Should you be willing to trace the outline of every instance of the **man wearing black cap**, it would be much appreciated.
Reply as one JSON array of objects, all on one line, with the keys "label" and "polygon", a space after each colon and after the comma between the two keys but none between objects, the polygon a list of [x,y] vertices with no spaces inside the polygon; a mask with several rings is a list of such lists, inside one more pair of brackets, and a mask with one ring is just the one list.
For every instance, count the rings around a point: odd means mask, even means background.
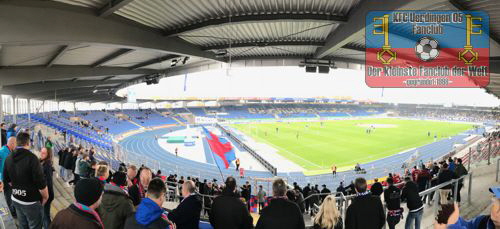
[{"label": "man wearing black cap", "polygon": [[101,204],[97,210],[101,217],[103,222],[106,229],[119,229],[123,228],[126,220],[128,216],[134,212],[134,207],[132,201],[128,195],[127,189],[127,174],[123,172],[117,172],[113,174],[112,181],[104,185],[104,192]]},{"label": "man wearing black cap", "polygon": [[103,229],[104,227],[100,217],[96,210],[99,206],[101,202],[103,190],[104,188],[102,182],[94,178],[84,179],[78,181],[75,187],[74,195],[76,203],[72,204],[67,208],[58,212],[49,228],[51,229]]},{"label": "man wearing black cap", "polygon": [[13,152],[6,158],[4,167],[3,180],[5,184],[11,184],[12,192],[12,205],[15,209],[18,219],[21,228],[42,228],[43,210],[43,206],[48,199],[48,189],[42,167],[37,156],[30,151],[30,134],[21,131],[16,137],[17,146]]}]

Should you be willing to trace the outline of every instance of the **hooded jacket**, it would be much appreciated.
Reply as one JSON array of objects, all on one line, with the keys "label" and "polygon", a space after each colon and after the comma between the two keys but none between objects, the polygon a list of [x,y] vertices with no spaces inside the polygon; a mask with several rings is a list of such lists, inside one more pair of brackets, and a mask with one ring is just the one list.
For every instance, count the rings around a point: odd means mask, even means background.
[{"label": "hooded jacket", "polygon": [[22,148],[16,148],[16,150],[8,156],[5,162],[3,178],[4,182],[7,183],[12,182],[12,196],[15,200],[19,200],[25,202],[34,202],[43,200],[39,191],[40,190],[46,188],[46,182],[42,167],[37,157],[29,150]]},{"label": "hooded jacket", "polygon": [[99,214],[106,229],[124,229],[126,218],[131,215],[134,211],[134,207],[131,200],[126,192],[119,187],[115,185],[111,184],[106,184],[104,187],[104,192],[101,204],[97,210]]},{"label": "hooded jacket", "polygon": [[100,224],[98,219],[96,219],[93,215],[88,213],[81,210],[72,203],[69,207],[63,210],[59,211],[54,219],[50,225],[49,229],[69,229],[67,228],[76,229],[104,229]]},{"label": "hooded jacket", "polygon": [[216,229],[248,229],[253,228],[253,219],[248,210],[248,209],[239,198],[238,194],[225,190],[224,190],[222,195],[215,198],[212,205],[212,209],[210,211],[209,219],[212,226]]},{"label": "hooded jacket", "polygon": [[360,195],[354,198],[351,203],[348,207],[346,212],[345,227],[347,229],[380,229],[384,226],[385,222],[385,215],[382,203],[379,197],[372,196],[370,193],[365,195]]},{"label": "hooded jacket", "polygon": [[423,208],[423,204],[420,196],[419,195],[418,187],[417,186],[414,182],[410,181],[411,182],[407,182],[402,190],[401,199],[402,201],[406,201],[407,202],[407,206],[410,212],[416,212],[422,209]]},{"label": "hooded jacket", "polygon": [[305,225],[303,217],[301,211],[296,203],[283,198],[275,198],[270,201],[269,205],[262,210],[261,215],[256,225],[256,229],[272,229],[276,228],[299,229],[304,229]]},{"label": "hooded jacket", "polygon": [[152,200],[148,198],[144,198],[139,205],[137,209],[136,213],[128,217],[125,223],[125,229],[169,229],[169,224],[167,220],[167,216],[164,214],[164,210],[159,206]]},{"label": "hooded jacket", "polygon": [[76,160],[76,156],[73,156],[73,152],[71,151],[69,151],[64,158],[63,166],[65,169],[72,170],[74,169],[75,162]]}]

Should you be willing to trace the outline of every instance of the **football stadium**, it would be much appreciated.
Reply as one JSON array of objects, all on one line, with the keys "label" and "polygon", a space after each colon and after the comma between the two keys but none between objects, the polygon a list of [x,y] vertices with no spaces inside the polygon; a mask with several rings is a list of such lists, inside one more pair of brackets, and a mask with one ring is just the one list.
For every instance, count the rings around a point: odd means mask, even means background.
[{"label": "football stadium", "polygon": [[490,0],[159,0],[0,0],[0,193],[0,229],[110,229],[160,228],[179,229],[377,229],[428,228],[487,229],[500,228],[500,29],[500,9]]}]

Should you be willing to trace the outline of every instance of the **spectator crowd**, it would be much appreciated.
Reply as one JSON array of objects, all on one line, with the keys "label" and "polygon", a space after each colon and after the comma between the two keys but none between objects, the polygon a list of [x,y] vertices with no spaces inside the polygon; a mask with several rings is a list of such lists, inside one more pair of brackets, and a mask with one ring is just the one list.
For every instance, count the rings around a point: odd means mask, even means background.
[{"label": "spectator crowd", "polygon": [[[321,191],[318,185],[309,184],[303,188],[294,182],[290,187],[282,178],[274,178],[269,197],[260,185],[256,194],[259,210],[259,218],[249,212],[252,195],[252,185],[248,182],[239,187],[235,178],[227,177],[223,184],[191,177],[164,176],[160,171],[153,172],[149,167],[122,164],[115,172],[107,162],[95,160],[95,149],[72,145],[57,152],[58,163],[54,164],[53,142],[48,138],[38,156],[34,154],[29,132],[13,130],[5,130],[2,124],[2,140],[5,144],[0,150],[0,169],[1,186],[11,215],[17,219],[19,228],[34,229],[42,228],[63,229],[93,228],[97,229],[122,228],[128,229],[143,228],[200,228],[231,229],[244,228],[270,229],[281,228],[300,229],[305,228],[304,215],[311,214],[314,228],[329,229],[380,229],[387,225],[392,229],[405,217],[405,228],[420,229],[426,198],[439,202],[441,209],[435,221],[435,228],[498,228],[500,224],[500,187],[492,187],[493,203],[491,215],[478,217],[469,222],[459,217],[460,190],[464,181],[458,182],[458,193],[452,193],[453,185],[446,182],[462,177],[468,173],[460,158],[449,158],[438,163],[423,164],[405,172],[402,183],[399,176],[390,174],[385,181],[370,184],[361,176],[345,187],[342,182],[334,194],[323,184]],[[50,217],[51,204],[54,199],[53,179],[58,176],[63,180],[66,186],[73,188],[74,203],[57,213],[54,219]],[[344,217],[337,205],[340,193],[346,196],[352,196]],[[432,194],[421,197],[418,193],[438,184],[440,200],[433,200]],[[172,201],[177,197],[179,202],[175,209],[164,209],[165,201]],[[405,214],[401,205],[404,201],[409,212]],[[208,222],[202,223],[200,217],[208,217]],[[169,193],[179,193],[178,197]]]}]

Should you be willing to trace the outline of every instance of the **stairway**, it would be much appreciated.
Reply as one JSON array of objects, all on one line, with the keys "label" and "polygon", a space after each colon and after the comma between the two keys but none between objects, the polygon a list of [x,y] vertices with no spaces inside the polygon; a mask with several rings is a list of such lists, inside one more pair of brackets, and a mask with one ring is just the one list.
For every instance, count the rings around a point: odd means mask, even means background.
[{"label": "stairway", "polygon": [[181,125],[181,126],[185,126],[186,124],[177,118],[173,116],[169,117],[173,119]]},{"label": "stairway", "polygon": [[169,116],[157,111],[158,110],[153,110],[153,111],[166,118],[171,118],[180,124],[180,125],[185,126],[186,124],[180,120],[175,117],[174,116],[174,115]]},{"label": "stairway", "polygon": [[[141,128],[141,129],[145,129],[145,127],[129,119],[131,118],[127,115],[128,119],[125,121],[127,121]],[[118,118],[113,115],[106,112],[104,112],[105,114],[114,118],[116,119]]]},{"label": "stairway", "polygon": [[54,199],[51,206],[51,217],[53,218],[59,211],[64,209],[68,207],[70,204],[74,203],[73,187],[67,187],[65,183],[61,178],[56,178],[54,175],[53,181],[54,195]]}]

